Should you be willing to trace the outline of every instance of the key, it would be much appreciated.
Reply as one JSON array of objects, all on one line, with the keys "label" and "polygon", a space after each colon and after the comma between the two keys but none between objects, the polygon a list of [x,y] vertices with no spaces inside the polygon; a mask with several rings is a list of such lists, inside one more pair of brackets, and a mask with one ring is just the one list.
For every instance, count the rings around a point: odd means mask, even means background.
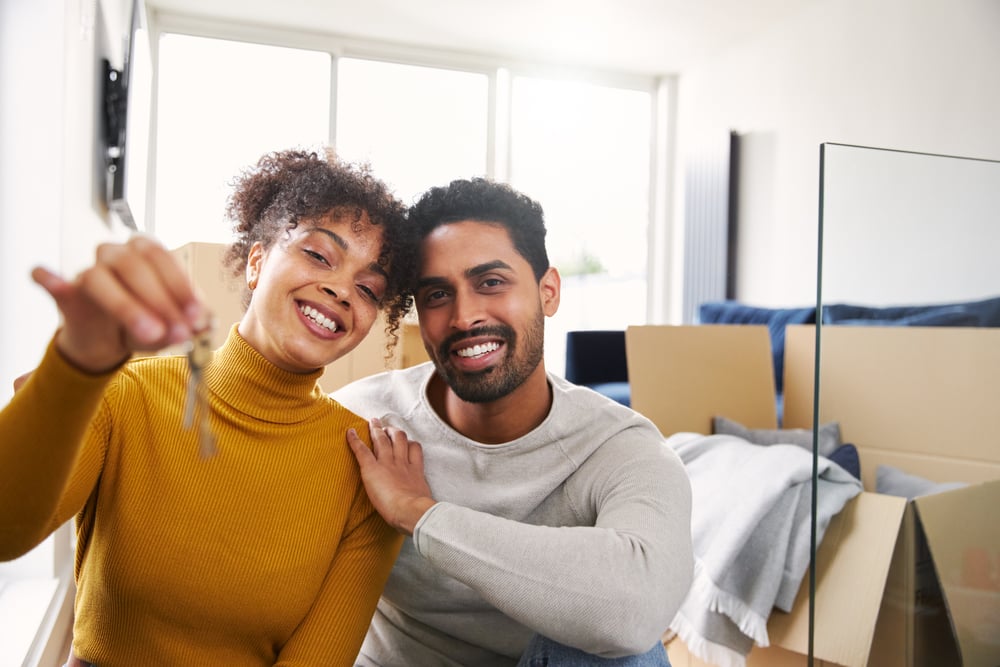
[{"label": "key", "polygon": [[208,393],[204,381],[204,369],[212,359],[211,333],[213,328],[208,327],[195,335],[191,342],[187,356],[190,373],[184,411],[183,426],[186,430],[193,428],[197,418],[199,433],[200,453],[203,458],[210,458],[216,451],[214,438],[210,427]]}]

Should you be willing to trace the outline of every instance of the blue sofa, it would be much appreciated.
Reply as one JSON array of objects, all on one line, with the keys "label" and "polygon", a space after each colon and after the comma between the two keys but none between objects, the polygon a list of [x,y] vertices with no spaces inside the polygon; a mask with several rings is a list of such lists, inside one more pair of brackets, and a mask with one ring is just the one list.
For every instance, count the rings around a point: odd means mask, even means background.
[{"label": "blue sofa", "polygon": [[[838,325],[898,326],[1000,327],[1000,296],[972,301],[919,305],[907,305],[880,307],[843,303],[822,306],[823,324]],[[731,300],[702,303],[699,307],[697,322],[701,324],[763,324],[768,326],[770,336],[773,366],[778,403],[778,415],[780,424],[782,394],[785,329],[789,324],[816,324],[816,307],[765,308]]]},{"label": "blue sofa", "polygon": [[566,353],[564,377],[571,382],[589,387],[627,406],[630,406],[630,387],[628,381],[624,330],[579,330],[568,332],[566,340]]}]

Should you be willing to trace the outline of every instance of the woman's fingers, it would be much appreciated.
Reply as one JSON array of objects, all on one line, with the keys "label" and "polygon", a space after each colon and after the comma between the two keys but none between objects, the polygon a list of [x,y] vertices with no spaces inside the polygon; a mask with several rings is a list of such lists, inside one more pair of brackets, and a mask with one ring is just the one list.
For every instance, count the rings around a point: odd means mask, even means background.
[{"label": "woman's fingers", "polygon": [[97,303],[124,325],[131,335],[142,344],[176,343],[187,339],[207,324],[190,282],[176,259],[164,248],[153,240],[142,237],[135,237],[124,245],[108,244],[99,246],[96,265],[81,276],[85,283],[93,283],[87,291]]},{"label": "woman's fingers", "polygon": [[69,281],[44,268],[36,268],[31,275],[54,299],[64,318],[57,340],[60,350],[81,369],[96,372],[113,367],[134,351],[156,351],[168,345],[186,341],[209,325],[210,317],[180,263],[167,249],[151,238],[136,235],[124,243],[106,243],[98,246],[94,263]]},{"label": "woman's fingers", "polygon": [[411,444],[416,444],[411,442],[405,432],[400,429],[389,426],[384,426],[377,417],[370,420],[370,428],[374,453],[377,458],[389,457],[391,461],[406,463],[411,462]]},{"label": "woman's fingers", "polygon": [[135,236],[130,242],[142,252],[149,262],[169,296],[171,304],[176,304],[180,307],[181,315],[193,332],[199,332],[208,326],[210,315],[204,307],[195,287],[190,281],[177,258],[160,244],[142,236]]}]

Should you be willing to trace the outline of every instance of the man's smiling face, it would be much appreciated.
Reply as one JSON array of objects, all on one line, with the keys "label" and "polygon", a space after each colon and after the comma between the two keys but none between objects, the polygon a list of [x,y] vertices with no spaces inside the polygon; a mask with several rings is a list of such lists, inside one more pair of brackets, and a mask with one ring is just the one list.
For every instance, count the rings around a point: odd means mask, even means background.
[{"label": "man's smiling face", "polygon": [[422,265],[416,293],[416,303],[424,345],[438,372],[458,397],[467,402],[480,403],[498,400],[518,388],[533,372],[542,372],[544,317],[555,310],[543,296],[547,278],[540,285],[527,261],[517,252],[506,229],[500,224],[467,220],[439,225],[422,242]]}]

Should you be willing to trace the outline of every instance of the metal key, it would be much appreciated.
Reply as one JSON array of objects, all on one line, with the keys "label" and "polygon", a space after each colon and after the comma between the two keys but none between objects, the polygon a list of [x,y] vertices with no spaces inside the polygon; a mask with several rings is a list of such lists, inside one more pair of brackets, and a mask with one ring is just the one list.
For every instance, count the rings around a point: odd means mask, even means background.
[{"label": "metal key", "polygon": [[190,373],[184,412],[183,425],[184,429],[191,429],[194,425],[195,419],[198,418],[200,453],[203,458],[211,457],[216,452],[215,441],[210,426],[207,388],[204,381],[204,369],[212,359],[211,326],[196,333],[191,342],[187,356]]}]

